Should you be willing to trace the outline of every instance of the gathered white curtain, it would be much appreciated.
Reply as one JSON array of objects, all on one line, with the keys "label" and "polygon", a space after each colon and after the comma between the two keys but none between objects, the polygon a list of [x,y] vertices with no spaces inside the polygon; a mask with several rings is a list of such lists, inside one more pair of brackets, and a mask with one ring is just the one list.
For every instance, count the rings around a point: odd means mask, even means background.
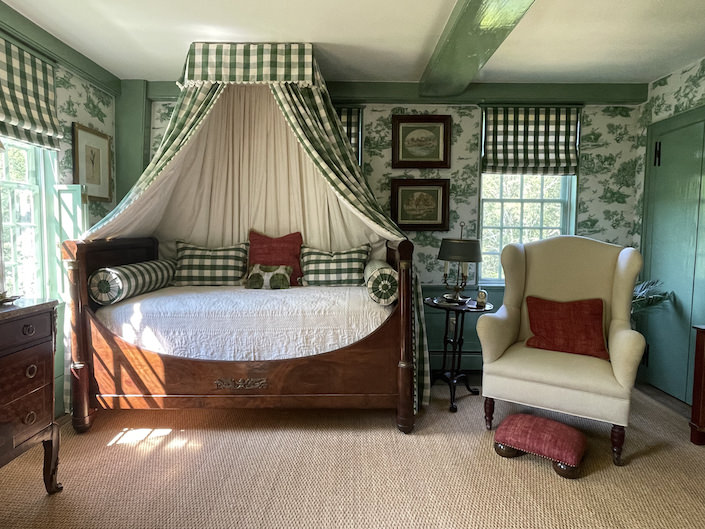
[{"label": "gathered white curtain", "polygon": [[161,179],[161,189],[151,191],[160,194],[159,206],[153,203],[135,214],[147,216],[156,225],[151,234],[159,239],[162,256],[171,256],[175,250],[174,242],[178,239],[210,247],[225,246],[246,240],[250,229],[275,237],[301,230],[305,244],[327,250],[341,250],[371,242],[377,258],[383,255],[385,241],[339,201],[332,188],[323,181],[323,177],[292,132],[267,85],[233,85],[227,86],[199,130],[165,170],[173,174]]}]

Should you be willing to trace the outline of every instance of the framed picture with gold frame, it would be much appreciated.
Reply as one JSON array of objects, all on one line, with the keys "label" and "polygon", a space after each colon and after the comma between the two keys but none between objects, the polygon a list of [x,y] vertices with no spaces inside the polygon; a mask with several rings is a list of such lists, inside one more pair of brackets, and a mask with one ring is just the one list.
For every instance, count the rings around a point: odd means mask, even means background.
[{"label": "framed picture with gold frame", "polygon": [[392,168],[450,168],[451,115],[392,115]]},{"label": "framed picture with gold frame", "polygon": [[74,122],[73,127],[73,164],[74,184],[82,185],[83,193],[86,198],[99,201],[112,201],[111,176],[111,137],[98,131]]},{"label": "framed picture with gold frame", "polygon": [[391,183],[391,217],[401,229],[412,231],[447,231],[449,227],[449,179],[424,179],[392,178]]}]

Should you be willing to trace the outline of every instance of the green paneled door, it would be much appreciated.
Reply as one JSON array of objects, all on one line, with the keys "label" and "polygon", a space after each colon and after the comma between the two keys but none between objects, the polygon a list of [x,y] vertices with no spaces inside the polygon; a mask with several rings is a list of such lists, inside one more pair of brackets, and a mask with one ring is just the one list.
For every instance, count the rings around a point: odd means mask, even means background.
[{"label": "green paneled door", "polygon": [[666,289],[675,293],[674,303],[667,303],[647,313],[641,323],[649,347],[648,364],[646,371],[648,383],[690,404],[692,393],[692,373],[694,344],[693,319],[700,317],[703,294],[695,291],[696,274],[705,264],[696,260],[703,171],[703,151],[705,140],[705,122],[700,111],[670,119],[652,126],[649,135],[649,164],[646,184],[644,240],[645,277],[662,280]]}]

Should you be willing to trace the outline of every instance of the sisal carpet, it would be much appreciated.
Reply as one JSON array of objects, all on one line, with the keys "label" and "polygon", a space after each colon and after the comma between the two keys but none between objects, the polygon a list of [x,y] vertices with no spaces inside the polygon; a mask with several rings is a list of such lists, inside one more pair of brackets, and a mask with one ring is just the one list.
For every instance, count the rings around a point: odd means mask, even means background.
[{"label": "sisal carpet", "polygon": [[[46,495],[41,481],[42,449],[37,447],[0,469],[0,527],[16,529],[251,528],[641,528],[702,528],[705,518],[705,448],[690,444],[687,420],[639,391],[635,391],[631,424],[627,431],[624,468],[613,467],[610,456],[609,425],[562,417],[588,435],[588,447],[580,480],[565,480],[554,473],[549,461],[528,455],[513,459],[500,458],[492,448],[494,432],[484,430],[482,399],[459,388],[459,412],[448,413],[447,388],[436,385],[431,405],[419,415],[415,432],[407,436],[396,430],[392,411],[249,410],[101,412],[91,432],[77,436],[68,423],[62,426],[59,477],[65,490],[53,496]],[[497,402],[495,423],[520,407]]]}]

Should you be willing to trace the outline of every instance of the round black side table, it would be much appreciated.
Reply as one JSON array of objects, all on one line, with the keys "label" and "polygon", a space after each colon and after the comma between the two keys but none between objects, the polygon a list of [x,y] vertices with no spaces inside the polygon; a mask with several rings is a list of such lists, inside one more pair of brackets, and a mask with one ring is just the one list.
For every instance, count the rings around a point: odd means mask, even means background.
[{"label": "round black side table", "polygon": [[[424,304],[435,309],[444,310],[446,314],[442,366],[438,376],[432,376],[431,386],[437,377],[446,382],[450,390],[450,405],[449,409],[452,413],[457,411],[457,406],[455,398],[457,382],[463,381],[469,392],[474,395],[480,394],[478,390],[470,387],[466,373],[461,372],[461,367],[464,325],[465,313],[487,312],[493,309],[493,304],[487,303],[483,308],[477,308],[475,300],[468,300],[464,303],[447,302],[443,297],[430,298],[424,298]],[[448,366],[448,359],[451,364]]]}]

